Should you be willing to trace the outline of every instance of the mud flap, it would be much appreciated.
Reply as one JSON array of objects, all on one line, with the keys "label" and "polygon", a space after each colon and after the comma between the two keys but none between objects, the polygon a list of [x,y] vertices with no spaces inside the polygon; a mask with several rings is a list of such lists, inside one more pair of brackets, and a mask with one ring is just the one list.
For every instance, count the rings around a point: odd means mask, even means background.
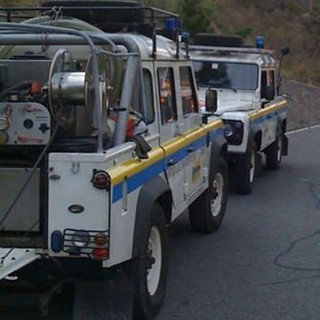
[{"label": "mud flap", "polygon": [[40,256],[36,254],[36,249],[31,249],[23,248],[25,249],[15,248],[0,248],[0,280],[4,278],[14,272],[29,264],[40,257]]},{"label": "mud flap", "polygon": [[80,281],[75,284],[75,292],[73,314],[73,320],[131,320],[133,311],[133,288],[131,283],[126,279],[116,279],[118,280],[96,281]]}]

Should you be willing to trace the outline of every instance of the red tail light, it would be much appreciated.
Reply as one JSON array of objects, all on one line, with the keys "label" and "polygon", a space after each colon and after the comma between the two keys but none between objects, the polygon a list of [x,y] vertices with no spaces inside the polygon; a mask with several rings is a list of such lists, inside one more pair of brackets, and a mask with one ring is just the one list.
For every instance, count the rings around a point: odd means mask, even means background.
[{"label": "red tail light", "polygon": [[109,190],[110,188],[110,176],[105,171],[99,170],[94,170],[92,179],[91,180],[92,183],[94,187],[98,189],[102,189]]},{"label": "red tail light", "polygon": [[92,256],[97,259],[107,259],[109,256],[109,250],[106,248],[94,248],[92,252]]}]

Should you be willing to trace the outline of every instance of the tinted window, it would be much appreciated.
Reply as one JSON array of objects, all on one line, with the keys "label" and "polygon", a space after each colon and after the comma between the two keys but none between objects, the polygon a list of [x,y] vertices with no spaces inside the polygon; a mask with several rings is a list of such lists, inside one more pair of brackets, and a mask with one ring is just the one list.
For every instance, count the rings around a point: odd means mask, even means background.
[{"label": "tinted window", "polygon": [[181,67],[179,68],[180,74],[180,89],[182,104],[183,114],[186,114],[199,111],[198,110],[197,101],[193,83],[192,72],[190,67]]},{"label": "tinted window", "polygon": [[261,76],[261,98],[265,98],[269,100],[274,98],[275,94],[275,74],[274,70],[265,70],[267,71],[262,71]]},{"label": "tinted window", "polygon": [[177,120],[177,114],[176,101],[174,85],[173,70],[172,68],[159,68],[158,71],[159,95],[160,100],[160,104],[162,123],[172,122]]},{"label": "tinted window", "polygon": [[255,90],[258,86],[258,66],[254,64],[236,63],[224,62],[202,61],[194,61],[194,66],[197,83],[199,87],[223,88],[227,89],[244,90]]},{"label": "tinted window", "polygon": [[147,122],[150,123],[154,121],[154,105],[153,94],[152,77],[150,71],[146,69],[143,69],[143,75],[144,87],[146,106],[146,114],[144,114],[144,117]]}]

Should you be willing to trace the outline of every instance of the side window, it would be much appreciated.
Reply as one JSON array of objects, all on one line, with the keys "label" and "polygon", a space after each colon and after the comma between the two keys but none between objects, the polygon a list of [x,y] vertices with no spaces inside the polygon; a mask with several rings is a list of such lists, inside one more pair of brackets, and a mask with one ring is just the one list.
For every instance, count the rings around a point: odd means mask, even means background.
[{"label": "side window", "polygon": [[261,76],[261,99],[267,98],[267,71],[262,71]]},{"label": "side window", "polygon": [[198,112],[198,108],[196,96],[195,88],[193,84],[192,72],[190,67],[181,67],[179,68],[180,76],[180,85],[181,99],[183,114],[184,115],[194,112]]},{"label": "side window", "polygon": [[160,104],[162,123],[163,124],[170,122],[173,122],[177,120],[177,114],[176,99],[174,86],[173,69],[171,68],[158,68],[158,74],[159,92]]},{"label": "side window", "polygon": [[269,73],[269,85],[271,89],[272,94],[272,98],[274,98],[275,94],[275,71],[273,70],[272,69]]},{"label": "side window", "polygon": [[143,69],[143,74],[144,88],[145,94],[146,108],[146,114],[143,115],[148,123],[152,123],[154,120],[154,115],[155,117],[154,110],[153,90],[152,81],[152,77],[150,71],[146,69]]},{"label": "side window", "polygon": [[266,70],[261,72],[261,98],[264,99],[271,100],[274,98],[275,94],[275,74],[274,70],[270,70],[266,71]]}]

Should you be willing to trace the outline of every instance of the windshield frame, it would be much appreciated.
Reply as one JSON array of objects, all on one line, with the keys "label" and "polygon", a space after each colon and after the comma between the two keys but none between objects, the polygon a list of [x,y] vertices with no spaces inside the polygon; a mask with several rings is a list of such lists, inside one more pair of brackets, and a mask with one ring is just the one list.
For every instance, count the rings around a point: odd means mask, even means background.
[{"label": "windshield frame", "polygon": [[[232,90],[239,91],[237,90],[244,91],[256,91],[259,87],[259,64],[252,62],[244,62],[220,60],[208,60],[193,58],[193,62],[197,84],[199,88],[208,88],[223,89]],[[238,85],[243,82],[238,81],[234,86],[231,81],[229,86],[224,85],[212,82],[211,84],[209,79],[205,85],[204,81],[199,80],[199,70],[197,71],[198,68],[194,65],[197,63],[201,63],[209,65],[217,64],[218,66],[222,65],[243,66],[241,67],[247,66],[252,68],[252,76],[255,72],[255,79],[251,80],[252,85],[242,86]],[[232,80],[229,74],[228,76],[228,80]],[[245,74],[242,70],[239,74]]]}]

